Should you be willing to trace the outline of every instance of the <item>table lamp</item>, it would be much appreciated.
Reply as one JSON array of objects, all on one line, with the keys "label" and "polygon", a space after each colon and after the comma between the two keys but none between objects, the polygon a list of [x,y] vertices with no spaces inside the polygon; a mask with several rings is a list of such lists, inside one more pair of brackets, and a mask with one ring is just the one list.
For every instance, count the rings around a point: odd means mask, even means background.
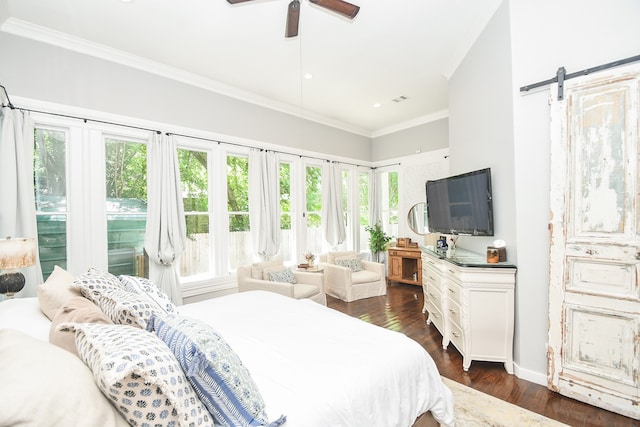
[{"label": "table lamp", "polygon": [[35,264],[35,255],[36,247],[34,238],[14,238],[8,237],[0,240],[0,294],[5,294],[7,298],[11,298],[24,287],[25,281],[24,275],[18,271],[11,271],[21,268],[31,266]]}]

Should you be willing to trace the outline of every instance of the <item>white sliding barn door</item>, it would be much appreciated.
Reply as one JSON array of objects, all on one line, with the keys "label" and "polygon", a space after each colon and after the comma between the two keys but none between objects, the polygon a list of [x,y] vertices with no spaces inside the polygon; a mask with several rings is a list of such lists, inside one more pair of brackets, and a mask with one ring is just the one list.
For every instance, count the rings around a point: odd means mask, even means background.
[{"label": "white sliding barn door", "polygon": [[640,418],[639,330],[640,326],[640,234],[639,129],[640,65],[636,64],[565,81],[564,100],[557,101],[557,85],[552,86],[551,209],[550,231],[551,235],[550,262],[548,376],[548,387],[562,394],[636,419]]}]

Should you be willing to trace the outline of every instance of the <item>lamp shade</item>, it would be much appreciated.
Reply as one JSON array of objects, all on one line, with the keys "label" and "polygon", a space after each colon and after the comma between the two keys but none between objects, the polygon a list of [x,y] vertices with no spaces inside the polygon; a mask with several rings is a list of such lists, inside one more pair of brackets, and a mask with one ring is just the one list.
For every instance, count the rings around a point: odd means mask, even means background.
[{"label": "lamp shade", "polygon": [[36,250],[35,238],[14,238],[8,237],[6,238],[0,239],[0,270],[9,270],[19,268],[28,267],[35,264]]}]

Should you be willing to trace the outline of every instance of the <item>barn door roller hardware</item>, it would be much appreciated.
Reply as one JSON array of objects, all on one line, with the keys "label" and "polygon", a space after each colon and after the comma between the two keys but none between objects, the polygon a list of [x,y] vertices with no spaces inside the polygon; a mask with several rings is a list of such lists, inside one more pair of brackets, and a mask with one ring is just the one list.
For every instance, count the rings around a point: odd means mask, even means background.
[{"label": "barn door roller hardware", "polygon": [[550,79],[543,81],[527,85],[520,88],[520,92],[526,92],[532,89],[556,83],[558,83],[558,100],[562,100],[564,96],[564,81],[577,77],[584,76],[596,72],[634,62],[640,61],[640,55],[635,56],[586,69],[573,73],[567,74],[564,66],[557,69],[556,76]]}]

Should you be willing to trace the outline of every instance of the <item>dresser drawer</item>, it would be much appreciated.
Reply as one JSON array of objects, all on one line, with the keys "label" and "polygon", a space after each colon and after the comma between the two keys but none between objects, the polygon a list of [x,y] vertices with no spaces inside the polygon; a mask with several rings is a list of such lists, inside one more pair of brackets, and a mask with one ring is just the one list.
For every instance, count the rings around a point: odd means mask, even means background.
[{"label": "dresser drawer", "polygon": [[448,304],[448,308],[447,310],[449,319],[454,322],[458,325],[462,325],[462,311],[460,306],[456,303],[450,300]]},{"label": "dresser drawer", "polygon": [[442,333],[444,330],[444,326],[445,320],[441,312],[438,307],[434,306],[430,301],[427,301],[426,307],[428,314],[428,321],[429,321],[436,325],[437,329]]},{"label": "dresser drawer", "polygon": [[442,276],[434,271],[433,269],[429,268],[423,268],[423,282],[425,282],[432,286],[438,288],[436,289],[441,289],[442,281],[443,281]]},{"label": "dresser drawer", "polygon": [[[438,289],[430,284],[426,288],[426,292],[424,295],[425,300],[430,302],[439,309],[442,307],[442,295]],[[423,289],[424,291],[424,286]]]},{"label": "dresser drawer", "polygon": [[450,327],[450,337],[451,341],[460,352],[460,353],[465,354],[466,349],[464,347],[464,334],[462,329],[457,323],[450,322],[449,329]]},{"label": "dresser drawer", "polygon": [[449,281],[447,285],[447,295],[449,299],[457,303],[457,304],[461,304],[461,298],[462,288],[454,282],[453,281]]}]

